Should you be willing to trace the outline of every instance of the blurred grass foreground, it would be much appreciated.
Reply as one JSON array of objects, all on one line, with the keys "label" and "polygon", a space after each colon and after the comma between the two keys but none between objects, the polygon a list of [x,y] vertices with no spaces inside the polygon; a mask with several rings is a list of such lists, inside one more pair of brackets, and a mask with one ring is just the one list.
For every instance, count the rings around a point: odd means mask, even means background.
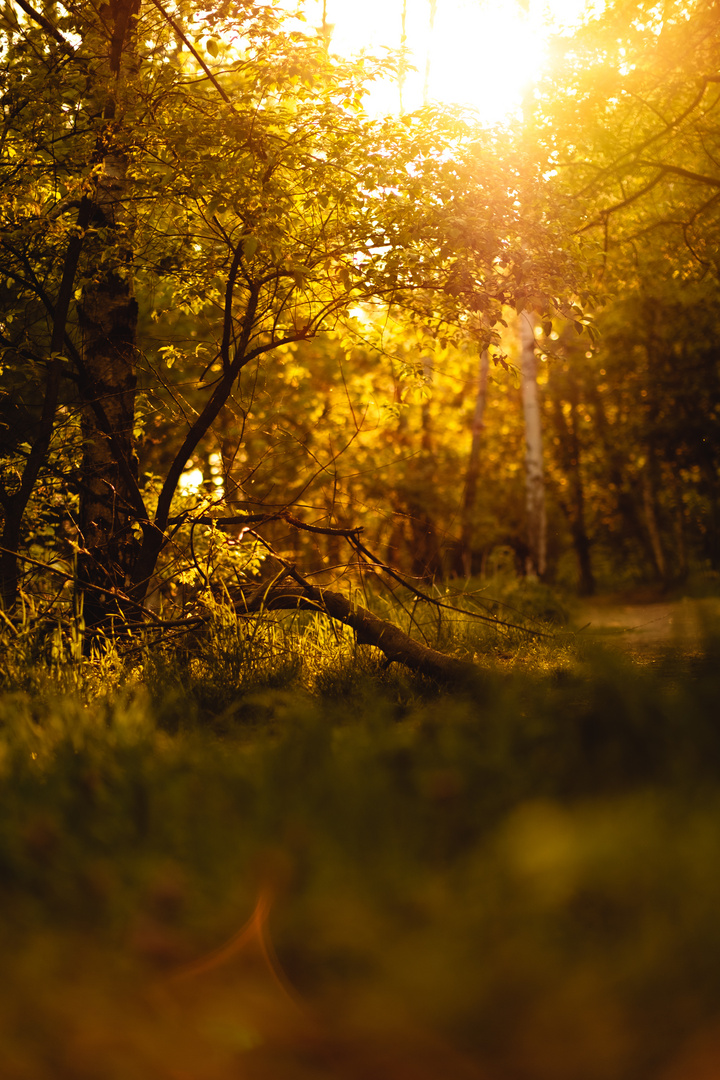
[{"label": "blurred grass foreground", "polygon": [[222,630],[196,648],[184,643],[123,659],[111,653],[71,664],[59,645],[9,635],[0,665],[0,971],[0,1076],[5,1080],[546,1080],[715,1080],[720,1074],[720,683],[712,647],[687,676],[667,675],[576,644],[534,644],[518,637],[475,645],[486,661],[477,687],[456,694],[381,665],[343,633],[332,640],[310,619],[292,647],[286,630]]}]

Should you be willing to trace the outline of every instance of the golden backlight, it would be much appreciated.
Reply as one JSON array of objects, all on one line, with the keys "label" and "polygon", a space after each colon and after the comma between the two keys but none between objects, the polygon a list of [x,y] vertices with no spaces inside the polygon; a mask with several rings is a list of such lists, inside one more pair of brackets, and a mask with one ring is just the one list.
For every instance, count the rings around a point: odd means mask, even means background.
[{"label": "golden backlight", "polygon": [[308,0],[304,6],[308,23],[321,26],[324,6],[326,21],[332,28],[332,49],[348,56],[364,50],[380,55],[385,47],[398,48],[404,38],[414,70],[407,70],[402,87],[388,83],[374,87],[367,106],[374,112],[397,111],[401,105],[406,111],[419,107],[425,100],[471,106],[486,124],[498,123],[519,109],[525,89],[540,75],[545,61],[548,34],[577,25],[587,6],[586,0],[476,0],[414,0],[322,0]]}]

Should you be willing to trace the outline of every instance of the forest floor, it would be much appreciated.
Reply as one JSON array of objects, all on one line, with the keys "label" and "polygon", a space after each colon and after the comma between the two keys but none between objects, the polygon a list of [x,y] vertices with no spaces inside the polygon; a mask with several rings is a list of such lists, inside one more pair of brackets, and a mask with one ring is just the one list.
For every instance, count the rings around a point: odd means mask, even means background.
[{"label": "forest floor", "polygon": [[[0,685],[0,1072],[2,1080],[585,1080],[706,1080],[720,1076],[720,734],[717,723],[719,598],[680,600],[618,595],[576,604],[568,634],[530,642],[524,633],[497,644],[478,688],[442,688],[377,662],[352,642],[308,621],[304,637],[280,636],[285,624],[260,624],[249,634],[224,625],[195,652],[146,657],[135,673],[96,659],[83,669],[21,666],[21,640],[0,651],[6,682]],[[476,652],[490,651],[494,629],[480,623]],[[297,676],[320,663],[311,690]]]},{"label": "forest floor", "polygon": [[638,597],[615,594],[578,601],[571,612],[573,626],[583,635],[611,647],[618,647],[643,665],[674,657],[691,662],[706,655],[708,643],[720,638],[720,598],[712,597],[641,601]]}]

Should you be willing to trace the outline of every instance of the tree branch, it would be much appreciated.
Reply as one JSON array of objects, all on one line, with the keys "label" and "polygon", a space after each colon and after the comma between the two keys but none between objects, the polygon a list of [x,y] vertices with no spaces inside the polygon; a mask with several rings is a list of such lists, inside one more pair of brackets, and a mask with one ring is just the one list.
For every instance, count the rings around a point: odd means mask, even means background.
[{"label": "tree branch", "polygon": [[223,323],[223,333],[220,351],[222,360],[223,372],[227,373],[230,367],[230,341],[232,326],[232,307],[235,282],[242,262],[243,254],[242,240],[240,241],[235,250],[226,285],[226,290]]},{"label": "tree branch", "polygon": [[624,208],[643,196],[655,187],[659,183],[666,173],[665,167],[660,167],[660,171],[651,181],[638,191],[624,198],[612,206],[604,210],[594,219],[578,230],[581,233],[606,222],[610,215]]},{"label": "tree branch", "polygon": [[190,519],[189,516],[168,519],[168,524],[191,520],[193,525],[213,525],[221,527],[243,526],[253,524],[261,524],[278,520],[284,520],[290,525],[301,530],[324,535],[335,535],[348,538],[356,536],[364,530],[362,526],[350,529],[312,525],[304,522],[283,509],[273,513],[236,515],[225,517],[216,517],[205,515]]},{"label": "tree branch", "polygon": [[235,358],[208,401],[192,425],[173,460],[160,493],[154,524],[163,531],[167,523],[171,501],[180,478],[187,462],[226,402],[234,381],[250,358],[245,352],[253,327],[258,300],[258,291],[254,287],[251,292],[243,321],[243,331]]},{"label": "tree branch", "polygon": [[56,27],[43,15],[39,12],[26,0],[14,0],[15,3],[38,25],[43,29],[71,56],[75,54],[69,43]]},{"label": "tree branch", "polygon": [[355,630],[358,644],[375,646],[381,650],[390,662],[398,662],[421,674],[445,683],[469,685],[479,680],[479,670],[474,664],[447,655],[418,642],[394,624],[380,618],[366,608],[355,604],[342,594],[306,583],[295,586],[262,586],[248,597],[243,596],[238,606],[239,613],[250,613],[265,610],[308,610],[323,613]]},{"label": "tree branch", "polygon": [[[662,120],[665,126],[663,130],[654,134],[623,154],[610,165],[600,171],[592,181],[579,193],[583,195],[588,194],[597,183],[602,178],[618,172],[623,161],[629,159],[637,161],[637,156],[675,128],[695,110],[702,100],[709,82],[720,82],[720,77],[704,77],[696,95],[691,102],[675,119],[668,121]],[[636,97],[646,108],[652,108],[637,95],[630,95]]]},{"label": "tree branch", "polygon": [[720,188],[720,179],[686,169],[679,166],[639,161],[638,165],[643,168],[652,167],[656,167],[661,169],[663,174],[667,174],[676,175],[710,187]]},{"label": "tree branch", "polygon": [[159,11],[167,23],[188,49],[196,60],[224,101],[235,111],[234,107],[230,99],[222,87],[196,50],[184,34],[179,26],[172,17],[164,8],[158,0],[152,0],[153,4]]}]

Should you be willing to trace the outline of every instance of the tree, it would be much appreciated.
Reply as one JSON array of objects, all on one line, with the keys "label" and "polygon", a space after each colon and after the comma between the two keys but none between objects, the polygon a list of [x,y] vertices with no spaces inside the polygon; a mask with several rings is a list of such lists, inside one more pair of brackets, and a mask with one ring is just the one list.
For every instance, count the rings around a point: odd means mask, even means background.
[{"label": "tree", "polygon": [[[624,565],[645,566],[666,584],[686,574],[689,556],[696,559],[709,547],[700,537],[713,531],[698,518],[713,512],[718,461],[710,447],[716,443],[713,399],[718,375],[707,330],[718,295],[718,171],[720,86],[716,75],[720,44],[715,4],[700,0],[690,4],[609,3],[571,38],[556,39],[554,64],[533,102],[533,134],[546,148],[556,171],[556,194],[576,216],[576,232],[599,251],[594,280],[606,296],[597,320],[605,334],[598,351],[564,347],[560,351],[573,363],[575,387],[554,385],[556,429],[564,416],[570,448],[574,418],[585,412],[595,418],[596,441],[605,463],[596,454],[594,494],[604,511],[595,515],[595,539],[622,545]],[[578,505],[578,467],[571,527],[579,560],[584,541]],[[697,429],[694,402],[706,410],[704,431]],[[702,453],[708,461],[701,473],[688,462]],[[569,479],[574,451],[568,449],[562,470]],[[710,310],[701,311],[700,295]],[[588,583],[587,567],[579,576]]]},{"label": "tree", "polygon": [[571,335],[566,333],[559,346],[565,356],[574,356],[570,363],[558,359],[549,366],[547,392],[551,426],[555,433],[554,444],[559,466],[562,472],[562,494],[556,496],[569,524],[578,567],[578,593],[587,597],[595,593],[595,581],[591,561],[591,543],[586,524],[586,489],[583,472],[580,413],[580,390],[578,369],[582,364],[570,340]]},{"label": "tree", "polygon": [[720,79],[717,75],[720,47],[716,8],[712,0],[672,0],[661,5],[635,0],[630,3],[610,3],[570,38],[555,38],[553,64],[533,103],[534,136],[543,142],[563,182],[566,198],[576,203],[579,227],[600,237],[608,273],[619,255],[621,260],[649,242],[663,249],[670,272],[677,274],[717,272],[716,250],[720,181],[716,156],[720,137]]},{"label": "tree", "polygon": [[542,578],[546,573],[546,516],[541,408],[537,382],[537,362],[533,321],[527,311],[521,311],[519,318],[521,385],[525,431],[526,516],[527,520],[528,552],[526,562],[526,573]]},{"label": "tree", "polygon": [[485,426],[485,410],[486,406],[489,370],[489,353],[487,349],[483,349],[480,355],[477,377],[476,396],[471,428],[471,442],[464,484],[461,511],[460,557],[463,575],[471,577],[472,569],[473,537],[473,518],[476,505],[478,484],[480,474],[482,445]]},{"label": "tree", "polygon": [[[0,165],[6,194],[0,227],[7,313],[2,325],[6,465],[20,480],[0,490],[3,513],[2,591],[4,608],[13,610],[40,485],[67,508],[77,532],[78,576],[90,625],[143,618],[158,576],[194,563],[191,520],[218,513],[213,498],[178,501],[178,485],[192,456],[224,444],[226,480],[234,451],[226,439],[228,423],[237,422],[236,447],[259,379],[291,346],[337,330],[353,309],[374,304],[402,312],[410,324],[428,327],[433,340],[472,338],[481,348],[497,341],[503,308],[530,293],[541,308],[570,309],[565,297],[578,288],[560,228],[547,212],[518,214],[517,188],[533,189],[539,206],[543,179],[538,165],[522,168],[465,116],[429,108],[400,119],[371,120],[362,112],[363,89],[383,64],[345,61],[328,54],[324,37],[306,33],[268,6],[217,3],[201,13],[179,5],[117,3],[110,11],[87,4],[41,11],[22,1],[19,15],[4,15],[2,89],[5,111]],[[293,500],[283,494],[276,505],[244,516],[247,523],[276,518]],[[530,272],[521,253],[535,245],[546,254]],[[160,455],[151,444],[153,430],[167,439]]]}]

